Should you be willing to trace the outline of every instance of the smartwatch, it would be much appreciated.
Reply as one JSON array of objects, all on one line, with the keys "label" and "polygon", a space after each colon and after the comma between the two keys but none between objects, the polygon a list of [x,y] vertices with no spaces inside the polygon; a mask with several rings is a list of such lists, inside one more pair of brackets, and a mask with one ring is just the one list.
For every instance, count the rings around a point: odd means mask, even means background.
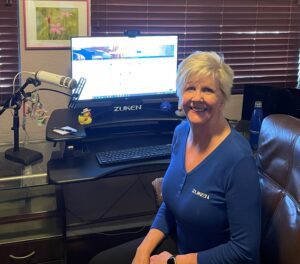
[{"label": "smartwatch", "polygon": [[171,256],[170,257],[167,261],[167,264],[176,264],[176,256],[173,255]]}]

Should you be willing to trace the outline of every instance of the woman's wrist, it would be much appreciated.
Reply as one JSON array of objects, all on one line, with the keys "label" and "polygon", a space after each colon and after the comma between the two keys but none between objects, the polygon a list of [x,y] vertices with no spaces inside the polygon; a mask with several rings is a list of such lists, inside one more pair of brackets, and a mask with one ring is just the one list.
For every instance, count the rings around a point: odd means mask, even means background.
[{"label": "woman's wrist", "polygon": [[149,255],[150,257],[151,253],[151,250],[145,246],[141,245],[138,247],[137,248],[136,252],[140,254]]},{"label": "woman's wrist", "polygon": [[150,256],[155,248],[164,237],[164,235],[161,230],[155,229],[150,229],[150,230],[142,242],[138,247],[137,249],[137,253],[147,254],[150,258]]}]

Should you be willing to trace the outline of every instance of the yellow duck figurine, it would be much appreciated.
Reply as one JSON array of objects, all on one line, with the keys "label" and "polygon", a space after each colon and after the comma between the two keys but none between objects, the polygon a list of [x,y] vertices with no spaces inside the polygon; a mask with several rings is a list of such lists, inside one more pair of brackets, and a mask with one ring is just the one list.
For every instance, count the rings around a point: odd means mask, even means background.
[{"label": "yellow duck figurine", "polygon": [[81,113],[82,114],[78,115],[78,120],[79,124],[83,125],[87,125],[91,123],[92,121],[91,110],[92,109],[84,108]]}]

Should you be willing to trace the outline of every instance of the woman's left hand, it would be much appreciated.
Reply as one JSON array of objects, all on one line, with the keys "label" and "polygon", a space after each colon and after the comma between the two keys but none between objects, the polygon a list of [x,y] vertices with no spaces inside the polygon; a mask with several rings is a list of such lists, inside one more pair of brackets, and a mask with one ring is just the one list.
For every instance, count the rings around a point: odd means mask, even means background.
[{"label": "woman's left hand", "polygon": [[152,255],[150,258],[150,264],[166,264],[168,259],[172,256],[172,254],[166,251],[161,252],[160,254],[156,255]]}]

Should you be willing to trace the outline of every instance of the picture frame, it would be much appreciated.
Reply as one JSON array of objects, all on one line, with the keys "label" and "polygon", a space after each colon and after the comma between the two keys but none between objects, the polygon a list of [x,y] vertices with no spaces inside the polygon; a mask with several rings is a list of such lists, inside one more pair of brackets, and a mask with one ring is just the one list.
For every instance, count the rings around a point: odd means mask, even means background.
[{"label": "picture frame", "polygon": [[86,36],[90,34],[89,30],[90,26],[90,0],[81,0],[75,1],[67,0],[63,1],[47,0],[23,0],[24,20],[24,31],[25,49],[68,49],[70,46],[70,38],[78,36]]}]

